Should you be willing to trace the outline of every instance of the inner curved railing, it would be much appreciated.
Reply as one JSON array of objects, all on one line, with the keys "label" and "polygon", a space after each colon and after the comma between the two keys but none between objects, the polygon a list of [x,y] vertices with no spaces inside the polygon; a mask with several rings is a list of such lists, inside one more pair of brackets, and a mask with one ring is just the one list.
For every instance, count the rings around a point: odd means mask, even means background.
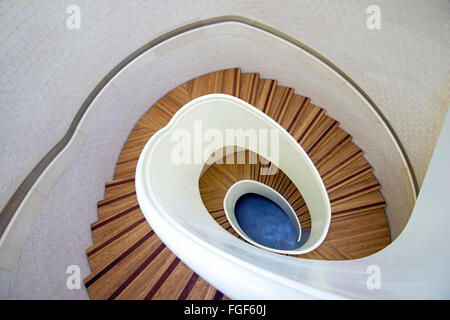
[{"label": "inner curved railing", "polygon": [[[325,238],[330,224],[331,210],[327,192],[319,174],[304,150],[299,145],[282,127],[263,113],[240,99],[225,94],[211,94],[193,100],[178,111],[167,125],[150,139],[143,150],[139,159],[136,172],[136,189],[138,200],[144,215],[157,234],[164,240],[171,238],[158,228],[158,221],[167,221],[180,232],[196,235],[199,242],[207,242],[224,232],[209,216],[202,202],[198,188],[198,181],[202,173],[207,157],[202,157],[230,145],[246,149],[259,154],[270,161],[284,172],[301,192],[310,212],[311,220],[311,233],[309,238],[300,248],[288,251],[292,254],[300,254],[310,252],[319,246]],[[269,131],[272,135],[270,139],[266,139],[264,148],[251,143],[246,139],[240,139],[246,135],[247,128],[254,130],[267,138]],[[214,143],[199,146],[195,136],[201,130],[210,142],[212,136],[216,136]],[[216,137],[226,137],[230,129],[240,133],[233,143]],[[173,235],[175,229],[168,232]],[[194,151],[191,155],[186,150]],[[176,253],[176,248],[170,248]]]},{"label": "inner curved railing", "polygon": [[[302,228],[298,217],[288,201],[280,194],[275,190],[260,182],[251,180],[241,180],[232,185],[227,192],[224,198],[224,210],[228,221],[230,225],[239,236],[256,246],[273,252],[289,254],[290,250],[294,250],[301,247]],[[247,232],[239,220],[239,217],[244,217],[248,217],[242,221],[247,221],[244,225],[251,226],[247,229],[252,233]],[[258,217],[253,214],[249,215],[246,210],[241,207],[250,207],[250,212],[258,213]],[[293,232],[295,232],[295,240],[287,241],[289,237]],[[248,205],[242,205],[249,201],[245,198],[251,195],[252,202]],[[282,212],[281,216],[277,218],[273,213],[278,213]],[[257,195],[260,199],[253,197]],[[280,210],[269,210],[274,208]]]}]

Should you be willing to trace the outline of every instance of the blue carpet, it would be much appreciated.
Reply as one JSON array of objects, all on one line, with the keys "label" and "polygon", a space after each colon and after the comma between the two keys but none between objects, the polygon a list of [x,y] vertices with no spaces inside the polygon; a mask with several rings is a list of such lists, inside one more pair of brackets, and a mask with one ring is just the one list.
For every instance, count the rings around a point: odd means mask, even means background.
[{"label": "blue carpet", "polygon": [[284,211],[274,202],[260,195],[249,193],[239,198],[235,207],[235,213],[237,221],[241,228],[251,239],[260,244],[275,249],[286,250],[290,250],[298,248],[306,241],[309,236],[309,231],[305,231],[302,235],[300,242],[297,241],[297,236],[295,228]]}]

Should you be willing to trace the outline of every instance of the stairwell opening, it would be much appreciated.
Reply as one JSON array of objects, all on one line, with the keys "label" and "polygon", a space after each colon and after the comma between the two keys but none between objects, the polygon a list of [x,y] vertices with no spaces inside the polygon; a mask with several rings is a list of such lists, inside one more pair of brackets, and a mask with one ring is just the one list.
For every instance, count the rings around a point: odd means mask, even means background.
[{"label": "stairwell opening", "polygon": [[291,222],[286,214],[276,203],[261,195],[253,193],[247,193],[239,198],[235,206],[235,213],[236,219],[241,229],[253,240],[265,246],[276,249],[285,250],[292,250],[301,247],[309,237],[310,230],[303,231],[299,241],[295,227]]},{"label": "stairwell opening", "polygon": [[310,231],[302,232],[301,224],[294,210],[285,198],[275,190],[264,184],[253,180],[241,180],[230,187],[224,199],[224,210],[227,218],[232,228],[246,241],[258,247],[271,251],[281,250],[286,251],[298,249],[308,240]]}]

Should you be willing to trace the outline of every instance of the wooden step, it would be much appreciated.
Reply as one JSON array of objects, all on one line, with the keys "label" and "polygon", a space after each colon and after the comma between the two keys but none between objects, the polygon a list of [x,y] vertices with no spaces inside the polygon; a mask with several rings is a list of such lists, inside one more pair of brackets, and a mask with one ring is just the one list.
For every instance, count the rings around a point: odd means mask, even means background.
[{"label": "wooden step", "polygon": [[[234,183],[238,181],[238,179],[233,180],[232,178],[233,174],[237,175],[238,170],[229,165],[223,163],[221,164],[215,163],[204,173],[199,182],[199,188],[201,191],[201,195],[205,206],[217,223],[230,233],[240,238],[228,222],[223,210],[223,201],[229,187]],[[279,177],[283,177],[284,181],[285,181],[282,186],[286,185],[285,191],[281,192],[291,204],[298,203],[302,200],[301,194],[287,176],[280,170],[279,173]],[[303,226],[307,229],[310,225],[310,219],[309,212],[306,206],[299,211],[300,221],[306,222]],[[251,176],[252,168],[258,168],[250,163],[246,163],[238,166],[239,167],[246,167],[249,169],[241,171],[249,172],[248,175]],[[254,173],[256,181],[265,182],[265,176]],[[246,156],[251,156],[253,153],[246,151]],[[279,182],[283,179],[277,178]],[[226,182],[228,178],[230,180]]]},{"label": "wooden step", "polygon": [[245,74],[241,74],[240,86],[240,90],[238,98],[239,98],[243,100],[252,105],[255,105],[257,91],[257,87],[259,82],[259,74],[255,73],[249,73],[251,74],[243,73]]},{"label": "wooden step", "polygon": [[256,98],[254,106],[263,112],[265,112],[265,111],[271,103],[273,99],[277,83],[275,80],[260,79],[259,78],[257,87]]},{"label": "wooden step", "polygon": [[136,194],[134,189],[134,185],[128,190],[123,191],[127,193],[122,193],[118,196],[113,198],[102,200],[97,203],[97,210],[99,219],[105,219],[110,217],[122,211],[132,207],[138,205]]},{"label": "wooden step", "polygon": [[133,144],[137,140],[143,140],[144,142],[148,140],[156,131],[151,129],[146,126],[145,127],[141,121],[139,121],[133,129],[127,139],[124,145],[125,148],[128,144]]},{"label": "wooden step", "polygon": [[318,162],[316,166],[323,180],[326,180],[334,175],[339,173],[343,169],[359,158],[362,158],[363,152],[354,144],[345,137],[345,142],[341,144],[335,148],[334,153],[329,154]]},{"label": "wooden step", "polygon": [[118,178],[128,179],[134,177],[138,160],[139,159],[133,159],[128,161],[117,163],[116,166],[115,172],[114,179],[120,179]]},{"label": "wooden step", "polygon": [[239,68],[234,68],[211,73],[204,75],[192,80],[190,88],[191,92],[190,98],[191,100],[204,95],[214,93],[222,93],[231,95],[238,96],[240,92],[240,86],[241,72]]},{"label": "wooden step", "polygon": [[252,171],[251,166],[250,166],[246,164],[250,164],[250,153],[247,151],[243,151],[245,152],[240,152],[236,153],[236,161],[241,161],[235,163],[241,163],[236,166],[236,177],[238,181],[241,180],[251,180],[252,178]]},{"label": "wooden step", "polygon": [[301,197],[301,195],[297,188],[293,182],[291,182],[283,193],[280,194],[292,205],[295,201]]},{"label": "wooden step", "polygon": [[121,255],[102,269],[92,273],[85,279],[85,285],[92,299],[108,299],[124,282],[129,276],[133,274],[138,267],[154,252],[163,244],[154,233],[152,230],[136,242]]},{"label": "wooden step", "polygon": [[223,210],[223,200],[227,191],[220,188],[217,188],[213,185],[204,180],[202,179],[199,184],[199,188],[204,191],[202,191],[202,199],[205,206],[209,213],[212,214]]},{"label": "wooden step", "polygon": [[[180,261],[170,250],[161,243],[156,249],[152,256],[143,261],[138,267],[134,273],[132,273],[126,277],[124,283],[113,292],[108,298],[120,300],[129,299],[137,299],[141,300],[148,299],[150,293],[152,297],[155,292],[164,282],[166,275],[172,273],[174,264],[178,264]],[[181,284],[178,288],[182,288]]]},{"label": "wooden step", "polygon": [[186,299],[188,295],[197,296],[203,292],[212,299],[219,299],[224,296],[215,290],[205,290],[205,282],[200,286],[195,286],[198,277],[193,277],[193,272],[188,268],[172,253],[166,247],[156,236],[146,224],[141,224],[126,237],[119,238],[108,244],[100,251],[98,246],[88,250],[90,264],[95,266],[91,275],[84,280],[91,298],[96,299]]},{"label": "wooden step", "polygon": [[376,190],[380,190],[381,186],[372,174],[370,173],[365,175],[361,176],[355,180],[336,190],[330,193],[329,194],[330,203],[333,205],[337,205],[339,204],[366,194]]},{"label": "wooden step", "polygon": [[268,177],[268,178],[265,182],[268,186],[276,190],[277,190],[277,187],[281,184],[284,177],[286,176],[284,172],[280,169],[279,169],[277,173]]},{"label": "wooden step", "polygon": [[[186,86],[181,86],[172,90],[167,94],[156,102],[152,108],[156,107],[160,109],[167,115],[171,118],[177,111],[191,100],[191,97],[188,90]],[[146,119],[147,123],[151,119]]]},{"label": "wooden step", "polygon": [[305,258],[312,258],[316,259],[319,254],[319,260],[330,255],[328,251],[331,248],[339,257],[332,260],[341,260],[356,259],[365,257],[386,247],[390,242],[389,228],[387,222],[384,210],[381,208],[369,211],[359,214],[348,216],[332,216],[332,222],[326,238],[322,245],[311,253],[304,255]]},{"label": "wooden step", "polygon": [[299,141],[304,141],[312,131],[311,131],[314,126],[319,122],[324,115],[324,110],[310,103],[309,103],[303,107],[298,116],[294,121],[292,126],[289,130],[289,133],[293,136],[295,140]]},{"label": "wooden step", "polygon": [[132,178],[126,178],[122,179],[112,180],[106,183],[105,188],[105,195],[104,200],[110,200],[135,191],[135,181],[134,177]]},{"label": "wooden step", "polygon": [[353,198],[347,201],[335,204],[332,204],[331,208],[332,212],[332,215],[339,215],[346,216],[368,211],[379,208],[382,208],[386,206],[384,200],[379,191],[374,191],[355,198]]},{"label": "wooden step", "polygon": [[106,240],[109,238],[114,236],[143,218],[139,205],[135,205],[135,206],[127,208],[107,218],[101,219],[92,224],[91,225],[92,234],[94,242],[95,243],[101,242]]},{"label": "wooden step", "polygon": [[283,175],[283,177],[281,180],[280,184],[275,187],[274,189],[281,194],[284,194],[291,184],[291,181],[287,175]]},{"label": "wooden step", "polygon": [[353,161],[342,167],[343,168],[335,173],[335,174],[327,176],[329,177],[324,180],[324,183],[327,189],[328,193],[330,193],[341,187],[342,187],[360,177],[373,171],[372,167],[365,160],[361,155]]},{"label": "wooden step", "polygon": [[140,220],[126,228],[121,232],[115,234],[115,235],[93,245],[86,250],[86,253],[88,257],[90,266],[92,271],[96,271],[102,269],[118,257],[136,242],[146,234],[152,230],[144,217]]},{"label": "wooden step", "polygon": [[297,199],[297,200],[292,203],[292,208],[296,211],[300,209],[301,207],[306,206],[306,204],[303,197],[302,196]]},{"label": "wooden step", "polygon": [[[175,259],[167,268],[161,268],[165,270],[160,279],[155,283],[151,289],[147,294],[144,299],[148,300],[152,299],[157,300],[165,299],[174,300],[178,298],[187,284],[189,280],[193,275],[193,271],[190,269],[182,262],[176,256]],[[167,258],[165,262],[167,264]]]},{"label": "wooden step", "polygon": [[[210,284],[200,277],[198,278],[197,278],[191,290],[185,299],[186,300],[198,300],[202,299],[207,300],[221,300],[223,297],[223,295],[213,288]],[[179,300],[184,300],[182,299],[186,296],[185,295],[181,296],[180,294]]]},{"label": "wooden step", "polygon": [[334,160],[334,157],[341,149],[347,142],[351,141],[351,137],[346,132],[339,128],[336,128],[331,134],[317,144],[317,145],[309,154],[309,156],[313,162],[317,167],[328,159]]},{"label": "wooden step", "polygon": [[[267,106],[265,107],[264,112],[270,117],[276,121],[280,121],[285,115],[291,100],[294,94],[294,89],[280,86],[276,86],[274,91],[273,98]],[[265,175],[259,178],[258,176],[258,181],[268,184],[270,180],[274,178],[273,175]],[[271,162],[267,160],[267,164],[263,165],[269,169],[271,166]]]},{"label": "wooden step", "polygon": [[299,119],[300,114],[304,109],[308,104],[309,106],[310,99],[306,97],[296,94],[294,94],[290,101],[287,109],[283,117],[278,120],[279,124],[286,130],[290,133],[291,128],[296,125],[296,120]]},{"label": "wooden step", "polygon": [[129,137],[126,141],[123,147],[120,155],[118,161],[121,162],[126,161],[128,156],[129,151],[137,147],[143,148],[145,144],[157,131],[144,126],[140,123],[137,123],[135,127]]},{"label": "wooden step", "polygon": [[317,125],[308,137],[303,141],[302,146],[305,151],[309,154],[318,147],[322,141],[326,140],[330,136],[336,131],[339,125],[337,121],[326,116],[324,116],[318,123]]},{"label": "wooden step", "polygon": [[149,129],[149,131],[157,131],[167,125],[171,118],[171,116],[166,110],[161,107],[161,104],[157,104],[153,105],[144,115],[139,121],[138,124]]},{"label": "wooden step", "polygon": [[277,86],[275,89],[272,101],[267,107],[265,113],[270,117],[276,121],[278,121],[283,118],[286,112],[294,93],[294,89],[280,86]]}]

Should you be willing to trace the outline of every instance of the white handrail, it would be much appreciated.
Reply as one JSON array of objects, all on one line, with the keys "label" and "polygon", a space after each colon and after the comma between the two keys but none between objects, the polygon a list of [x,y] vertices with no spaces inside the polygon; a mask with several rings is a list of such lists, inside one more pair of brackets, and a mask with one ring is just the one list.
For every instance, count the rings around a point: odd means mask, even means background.
[{"label": "white handrail", "polygon": [[[142,212],[154,230],[167,246],[195,271],[213,284],[219,286],[214,279],[209,278],[198,263],[205,260],[203,256],[195,256],[195,251],[206,247],[217,255],[229,262],[254,255],[267,254],[262,250],[250,245],[232,236],[222,229],[211,217],[204,206],[199,193],[198,181],[206,161],[178,164],[170,159],[176,144],[172,138],[176,130],[195,131],[195,125],[200,121],[205,131],[209,129],[219,130],[223,133],[230,128],[236,129],[275,130],[279,137],[277,141],[279,155],[270,154],[269,150],[273,152],[274,141],[268,141],[268,147],[259,149],[243,140],[237,139],[235,145],[259,154],[273,163],[287,175],[302,194],[310,212],[312,224],[310,236],[303,246],[296,250],[296,254],[308,253],[318,247],[323,241],[327,233],[331,218],[331,208],[326,189],[317,170],[305,152],[286,130],[258,109],[235,97],[222,94],[211,94],[192,100],[176,113],[166,127],[157,132],[147,143],[142,152],[137,165],[136,174],[136,192]],[[227,145],[227,140],[221,145],[216,145],[213,151],[221,149]],[[223,291],[233,297],[225,288]],[[241,267],[246,261],[240,260]],[[210,149],[204,153],[211,155]],[[209,261],[215,260],[208,256]],[[246,266],[251,269],[256,266]]]},{"label": "white handrail", "polygon": [[[169,124],[150,139],[143,150],[137,165],[136,178],[136,192],[142,212],[158,236],[179,258],[204,279],[232,299],[276,299],[411,298],[449,298],[450,294],[448,268],[450,260],[448,252],[448,234],[445,229],[448,224],[448,197],[441,196],[442,192],[433,192],[434,186],[444,186],[448,176],[448,166],[443,165],[448,158],[450,127],[448,118],[436,148],[438,152],[430,164],[431,175],[427,175],[415,209],[406,228],[392,244],[375,254],[365,258],[347,261],[321,261],[284,256],[255,247],[238,239],[222,229],[207,212],[202,202],[198,189],[198,180],[204,164],[173,165],[167,160],[174,143],[170,141],[170,131],[177,127],[193,128],[186,125],[198,119],[211,120],[216,127],[223,122],[236,127],[257,126],[258,121],[272,127],[278,128],[282,136],[283,129],[259,111],[238,99],[224,95],[209,95],[192,101],[178,111]],[[315,244],[321,243],[326,234],[319,231],[317,225],[329,225],[329,202],[323,184],[309,167],[315,168],[308,158],[302,163],[304,167],[292,162],[292,156],[302,157],[303,151],[299,149],[297,155],[283,156],[290,143],[298,145],[293,139],[280,139],[280,157],[278,165],[291,179],[303,195],[311,213],[313,230],[316,228]],[[312,181],[304,180],[311,184],[305,189],[294,173],[300,171],[302,179],[309,172]],[[380,287],[373,288],[368,282],[374,276],[380,276]],[[259,153],[271,161],[270,154]],[[237,110],[246,110],[244,118]],[[371,275],[372,270],[378,270],[378,274]],[[222,106],[208,104],[214,101]],[[319,216],[322,212],[325,216],[321,221]],[[309,250],[316,246],[310,242]]]},{"label": "white handrail", "polygon": [[[234,141],[236,146],[258,153],[273,163],[287,175],[302,194],[311,216],[312,226],[309,239],[301,248],[294,250],[296,254],[306,253],[315,249],[323,242],[329,227],[331,216],[331,210],[327,192],[319,173],[306,153],[285,129],[258,109],[235,97],[223,94],[211,94],[193,100],[180,109],[173,117],[167,126],[154,135],[148,142],[142,152],[137,166],[136,183],[140,204],[147,202],[165,209],[158,211],[159,215],[172,218],[191,232],[197,228],[198,224],[192,225],[191,220],[205,225],[209,217],[201,199],[197,184],[207,159],[201,158],[196,162],[195,155],[186,163],[176,163],[172,156],[179,143],[172,140],[178,133],[184,137],[197,130],[200,123],[204,132],[211,130],[219,131],[225,137],[230,129],[241,132],[241,136]],[[242,138],[248,128],[259,133],[259,143],[255,145]],[[194,146],[200,142],[196,141],[188,141],[190,148],[202,155],[211,153],[207,145]],[[222,149],[231,143],[223,138],[214,145],[213,151]],[[276,141],[268,139],[270,129],[278,133]],[[261,148],[262,142],[268,145]]]}]

